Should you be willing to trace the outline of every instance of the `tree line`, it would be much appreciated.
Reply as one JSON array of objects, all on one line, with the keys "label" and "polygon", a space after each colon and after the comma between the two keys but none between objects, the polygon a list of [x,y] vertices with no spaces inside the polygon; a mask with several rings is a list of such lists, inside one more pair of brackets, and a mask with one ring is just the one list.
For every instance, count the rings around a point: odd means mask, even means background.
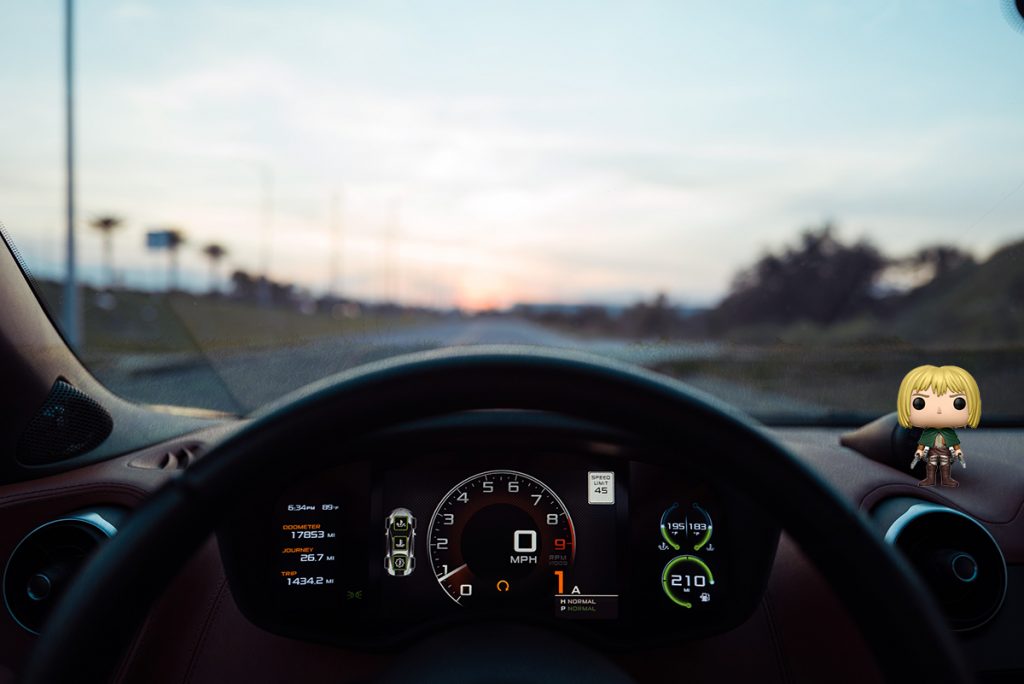
[{"label": "tree line", "polygon": [[795,243],[765,254],[735,274],[725,297],[713,307],[700,311],[688,310],[672,304],[664,292],[616,312],[604,306],[585,306],[570,308],[523,308],[520,313],[543,324],[597,334],[646,338],[727,336],[735,330],[759,326],[776,327],[802,323],[828,327],[863,314],[890,315],[928,285],[976,262],[972,254],[953,245],[930,245],[904,257],[889,257],[868,240],[843,241],[835,224],[828,222],[802,231]]}]

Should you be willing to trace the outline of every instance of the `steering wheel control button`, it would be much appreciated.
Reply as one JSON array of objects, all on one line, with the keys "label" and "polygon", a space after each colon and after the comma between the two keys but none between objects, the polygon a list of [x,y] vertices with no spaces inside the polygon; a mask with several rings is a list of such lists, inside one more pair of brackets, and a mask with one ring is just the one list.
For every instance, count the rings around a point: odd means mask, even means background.
[{"label": "steering wheel control button", "polygon": [[662,587],[665,594],[674,604],[687,609],[691,609],[697,604],[711,604],[715,586],[715,581],[711,570],[705,562],[696,556],[688,555],[681,555],[673,558],[665,566],[662,572]]}]

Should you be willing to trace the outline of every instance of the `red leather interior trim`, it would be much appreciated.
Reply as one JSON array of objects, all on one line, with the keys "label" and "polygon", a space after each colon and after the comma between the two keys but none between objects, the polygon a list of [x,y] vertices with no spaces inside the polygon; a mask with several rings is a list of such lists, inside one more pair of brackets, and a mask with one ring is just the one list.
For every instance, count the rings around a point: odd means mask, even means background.
[{"label": "red leather interior trim", "polygon": [[132,667],[123,680],[124,684],[176,682],[280,682],[293,681],[356,682],[374,678],[389,661],[390,655],[356,652],[288,639],[264,631],[251,624],[239,611],[226,584],[215,541],[211,539],[190,563],[154,610],[151,628],[144,634]]},{"label": "red leather interior trim", "polygon": [[[127,683],[258,681],[310,681],[351,682],[373,679],[398,657],[396,653],[363,653],[286,639],[257,629],[240,614],[226,585],[215,541],[211,539],[183,570],[154,609],[121,668],[119,681]],[[882,681],[868,649],[827,582],[786,535],[782,536],[763,605],[746,623],[732,632],[692,643],[610,655],[641,681],[661,680],[667,672],[683,672],[693,680],[779,682]],[[1024,471],[1019,464],[1009,465],[1011,453],[997,450],[1011,441],[1004,437],[987,439],[983,432],[970,434],[973,458],[958,490],[924,490],[908,477],[838,446],[834,430],[778,431],[813,468],[867,510],[889,495],[911,495],[953,506],[984,520],[1002,546],[1009,562],[1024,563]],[[52,477],[0,487],[0,558],[5,558],[25,533],[42,523],[82,507],[106,504],[134,507],[169,476],[168,472],[127,467],[127,462],[141,454],[134,454]],[[0,684],[14,678],[34,640],[4,613],[0,617]]]},{"label": "red leather interior trim", "polygon": [[957,466],[953,474],[961,483],[960,488],[917,487],[918,479],[866,458],[838,445],[838,430],[777,430],[785,443],[812,468],[864,510],[869,511],[883,499],[896,496],[910,496],[948,506],[971,515],[983,522],[999,543],[1009,564],[1024,564],[1024,461],[1018,453],[1024,434],[1021,430],[989,430],[969,431],[964,434],[964,449],[970,466],[965,470]]},{"label": "red leather interior trim", "polygon": [[[789,682],[850,682],[867,683],[884,681],[866,644],[824,577],[813,567],[793,541],[784,533],[781,539],[766,594],[766,598],[778,635]],[[885,606],[879,606],[879,611],[885,611]]]},{"label": "red leather interior trim", "polygon": [[679,681],[712,682],[757,682],[761,684],[782,683],[786,681],[780,663],[780,656],[774,639],[770,638],[771,628],[768,614],[762,605],[743,625],[731,631],[711,638],[680,644],[676,646],[640,650],[618,654],[607,654],[640,682]]},{"label": "red leather interior trim", "polygon": [[[209,441],[230,430],[232,426],[217,426],[192,436],[186,440],[175,440],[150,447],[145,450],[56,475],[0,486],[0,567],[4,567],[7,559],[21,539],[38,526],[71,512],[93,506],[112,505],[133,509],[170,477],[173,472],[130,467],[127,463],[142,454],[166,450],[184,441],[191,444]],[[21,669],[36,637],[21,628],[5,610],[0,609],[0,672],[7,668],[16,673]]]},{"label": "red leather interior trim", "polygon": [[[15,484],[0,488],[0,519],[4,520],[0,528],[0,561],[3,565],[21,539],[39,525],[76,510],[97,505],[117,505],[129,508],[135,508],[166,476],[150,472],[147,478],[118,477],[120,469],[127,470],[119,460],[113,461],[32,482]],[[36,638],[19,626],[3,609],[0,613],[0,665],[19,672]]]}]

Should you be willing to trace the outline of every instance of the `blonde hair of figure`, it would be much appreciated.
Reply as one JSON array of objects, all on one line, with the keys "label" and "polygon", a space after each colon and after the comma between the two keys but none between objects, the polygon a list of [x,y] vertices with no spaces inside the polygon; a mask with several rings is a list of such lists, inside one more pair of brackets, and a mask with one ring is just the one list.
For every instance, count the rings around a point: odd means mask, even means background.
[{"label": "blonde hair of figure", "polygon": [[980,391],[974,378],[965,369],[955,366],[944,366],[922,365],[908,372],[899,386],[897,411],[899,423],[906,428],[910,427],[911,396],[913,392],[930,390],[939,396],[949,391],[965,394],[968,405],[968,418],[967,425],[971,428],[976,428],[979,423],[981,415],[981,406]]}]

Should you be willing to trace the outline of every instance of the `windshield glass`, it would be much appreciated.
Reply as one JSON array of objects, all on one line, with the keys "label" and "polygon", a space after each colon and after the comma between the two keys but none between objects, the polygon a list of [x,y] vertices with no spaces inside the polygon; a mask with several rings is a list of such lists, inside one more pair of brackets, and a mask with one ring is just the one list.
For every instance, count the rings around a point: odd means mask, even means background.
[{"label": "windshield glass", "polygon": [[[68,53],[62,2],[8,4],[0,30],[6,104],[0,111],[0,216],[50,312],[81,359],[111,389],[132,400],[246,412],[313,380],[365,362],[423,349],[486,343],[543,345],[595,352],[669,373],[770,421],[843,422],[894,411],[899,380],[917,364],[958,364],[975,374],[985,399],[985,422],[1024,419],[1018,388],[1024,381],[1024,126],[1024,26],[1006,2],[713,2],[165,3],[134,1],[76,4]],[[65,55],[73,57],[73,156],[67,164]],[[67,178],[73,168],[74,274],[69,282]]]}]

